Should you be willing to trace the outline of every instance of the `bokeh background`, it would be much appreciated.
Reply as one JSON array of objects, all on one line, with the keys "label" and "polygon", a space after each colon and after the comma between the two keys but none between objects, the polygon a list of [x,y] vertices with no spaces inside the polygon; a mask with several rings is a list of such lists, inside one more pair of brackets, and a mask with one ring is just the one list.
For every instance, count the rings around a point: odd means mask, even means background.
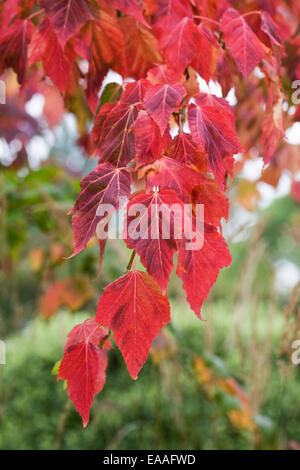
[{"label": "bokeh background", "polygon": [[[66,215],[73,205],[79,191],[79,180],[96,165],[87,157],[89,148],[88,133],[82,133],[82,123],[86,124],[90,115],[79,95],[74,102],[74,113],[65,113],[61,96],[50,83],[41,82],[31,90],[29,85],[21,96],[14,73],[6,72],[6,105],[1,105],[0,126],[0,239],[1,260],[0,283],[0,338],[6,342],[6,365],[0,365],[0,449],[300,449],[300,367],[291,363],[292,342],[300,338],[300,238],[299,143],[299,123],[289,127],[285,138],[290,142],[288,160],[294,163],[278,169],[263,168],[263,162],[255,149],[250,149],[245,160],[237,156],[236,176],[228,193],[231,208],[228,222],[224,221],[223,232],[229,244],[233,259],[232,266],[222,271],[203,308],[204,323],[200,321],[189,308],[179,280],[173,275],[168,289],[173,320],[153,342],[151,353],[137,381],[131,381],[117,347],[110,351],[105,388],[95,399],[87,429],[82,428],[81,420],[68,399],[64,384],[56,381],[55,363],[61,359],[67,334],[75,324],[94,315],[98,298],[104,286],[125,272],[130,255],[122,240],[109,240],[99,277],[99,247],[96,239],[89,244],[88,248],[72,259],[66,259],[72,252],[73,240],[70,216]],[[219,86],[211,82],[209,91],[220,94]],[[229,100],[235,105],[234,93],[230,92]],[[118,77],[111,75],[107,81],[118,81]]]}]

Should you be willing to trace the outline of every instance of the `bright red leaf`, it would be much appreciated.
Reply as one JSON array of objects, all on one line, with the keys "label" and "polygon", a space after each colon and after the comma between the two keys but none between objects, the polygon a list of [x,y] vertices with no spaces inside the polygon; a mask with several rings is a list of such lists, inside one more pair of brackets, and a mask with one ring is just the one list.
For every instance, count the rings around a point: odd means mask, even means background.
[{"label": "bright red leaf", "polygon": [[147,80],[142,79],[137,81],[130,83],[125,84],[125,90],[124,90],[120,100],[121,103],[133,105],[131,104],[141,104],[143,100],[145,93],[146,88],[148,84]]},{"label": "bright red leaf", "polygon": [[108,103],[102,106],[99,113],[96,118],[92,134],[96,151],[95,152],[99,154],[101,163],[107,161],[112,163],[116,166],[123,166],[130,162],[135,156],[135,145],[134,132],[130,129],[138,114],[138,107],[134,104],[121,103],[116,104]]},{"label": "bright red leaf", "polygon": [[83,35],[80,39],[80,43],[78,53],[85,46],[83,53],[89,61],[89,66],[87,76],[87,83],[86,92],[87,100],[92,111],[95,115],[98,103],[98,95],[104,78],[109,69],[113,67],[118,73],[124,73],[125,69],[125,46],[123,36],[117,19],[101,9],[98,22],[96,23],[92,21],[88,22],[83,31]]},{"label": "bright red leaf", "polygon": [[144,165],[151,163],[158,158],[159,158],[163,150],[168,147],[168,145],[170,138],[168,131],[165,132],[164,136],[161,136],[159,128],[146,111],[141,110],[136,120],[131,127],[135,136],[135,140],[136,162],[137,166]]},{"label": "bright red leaf", "polygon": [[99,300],[98,308],[96,318],[98,324],[111,328],[114,334],[114,338],[123,356],[130,374],[132,378],[136,378],[140,370],[147,358],[152,341],[158,334],[160,329],[170,321],[170,308],[167,296],[162,294],[158,286],[148,274],[144,272],[134,270],[121,277],[105,288],[103,293]]},{"label": "bright red leaf", "polygon": [[226,175],[226,167],[223,161],[224,157],[235,154],[241,151],[241,147],[236,134],[234,113],[226,100],[202,92],[196,100],[196,104],[191,104],[188,109],[188,114],[189,124],[193,139],[200,147],[200,149],[208,154],[209,163],[220,186],[224,185],[224,179]]},{"label": "bright red leaf", "polygon": [[68,40],[78,32],[81,26],[89,20],[96,20],[99,13],[99,6],[97,0],[40,0],[41,6],[44,8],[56,34],[59,42],[63,48]]},{"label": "bright red leaf", "polygon": [[56,36],[48,19],[46,18],[39,26],[35,32],[30,45],[30,53],[29,60],[30,64],[42,61],[45,73],[61,91],[63,93],[76,88],[78,75],[76,67],[74,65],[76,54],[72,48],[68,45],[63,49],[58,41]]},{"label": "bright red leaf", "polygon": [[[74,327],[69,334],[65,349],[64,355],[60,365],[57,380],[63,379],[67,381],[67,387],[69,396],[79,414],[81,415],[84,427],[88,425],[90,410],[94,396],[102,390],[106,379],[105,372],[107,365],[107,350],[112,346],[107,338],[108,332],[99,327],[94,320],[88,320]],[[104,340],[104,344],[101,350],[99,347]]]},{"label": "bright red leaf", "polygon": [[217,60],[219,55],[219,46],[211,32],[201,24],[198,28],[199,34],[197,40],[198,50],[202,52],[195,55],[191,63],[192,67],[197,71],[202,78],[208,82],[214,75],[217,64]]},{"label": "bright red leaf", "polygon": [[150,190],[154,187],[158,187],[160,189],[170,189],[174,190],[179,198],[186,203],[191,203],[192,199],[192,192],[195,187],[205,183],[205,178],[201,173],[190,168],[168,157],[163,157],[155,162],[153,165],[149,165],[149,170],[147,177],[147,189]]},{"label": "bright red leaf", "polygon": [[135,20],[134,18],[128,17],[120,18],[120,25],[124,35],[126,50],[126,56],[127,66],[130,71],[130,76],[136,79],[145,78],[147,71],[153,67],[153,64],[157,64],[162,63],[162,57],[158,47],[158,42],[151,30]]},{"label": "bright red leaf", "polygon": [[[203,232],[197,229],[194,219],[186,219],[186,236],[182,240],[179,247],[178,262],[176,273],[183,282],[183,287],[186,292],[188,301],[192,309],[196,315],[202,318],[200,313],[202,305],[215,281],[221,268],[230,265],[231,261],[231,256],[225,241],[215,227],[205,224]],[[195,244],[193,249],[189,246],[190,242],[194,240]]]},{"label": "bright red leaf", "polygon": [[155,29],[158,35],[167,30],[172,31],[175,25],[179,23],[183,18],[188,17],[192,17],[193,12],[189,0],[143,0],[144,6],[148,14],[152,15],[155,26]]},{"label": "bright red leaf", "polygon": [[25,77],[25,70],[27,63],[27,54],[28,44],[31,38],[32,30],[32,26],[31,22],[27,20],[23,21],[18,20],[6,28],[3,28],[0,33],[0,75],[7,67],[12,67],[17,74],[18,80],[21,85]]},{"label": "bright red leaf", "polygon": [[108,214],[103,212],[98,212],[101,205],[108,204],[113,208],[117,210],[120,208],[119,204],[120,198],[125,198],[129,196],[131,179],[127,168],[116,168],[109,163],[104,163],[98,165],[94,170],[84,177],[81,183],[81,190],[73,209],[70,213],[74,213],[72,220],[72,225],[74,233],[75,245],[73,256],[85,248],[89,240],[94,234],[99,223],[103,220],[107,220]]},{"label": "bright red leaf", "polygon": [[162,134],[164,133],[168,124],[170,117],[172,113],[180,104],[186,94],[185,89],[182,85],[156,84],[158,85],[149,85],[146,91],[144,101],[144,105],[151,115],[153,119],[158,125]]},{"label": "bright red leaf", "polygon": [[124,239],[128,247],[135,250],[140,257],[141,261],[149,273],[158,284],[164,293],[166,289],[173,266],[173,257],[177,249],[177,239],[180,233],[182,227],[183,207],[182,203],[178,198],[175,192],[168,190],[163,190],[159,192],[141,193],[132,197],[127,207],[127,225],[124,232]]},{"label": "bright red leaf", "polygon": [[230,52],[243,75],[247,77],[265,56],[267,52],[267,48],[261,43],[244,18],[233,8],[229,8],[223,15],[221,24],[225,39],[226,44],[229,48]]},{"label": "bright red leaf", "polygon": [[189,18],[185,17],[178,23],[174,27],[165,29],[161,39],[160,44],[166,63],[176,70],[183,72],[192,61],[192,60],[199,51],[202,38],[198,28],[194,22]]},{"label": "bright red leaf", "polygon": [[201,171],[207,171],[207,158],[205,153],[200,148],[193,140],[192,135],[184,132],[180,131],[171,142],[169,148],[167,152],[169,156],[178,161],[187,165],[194,166]]}]

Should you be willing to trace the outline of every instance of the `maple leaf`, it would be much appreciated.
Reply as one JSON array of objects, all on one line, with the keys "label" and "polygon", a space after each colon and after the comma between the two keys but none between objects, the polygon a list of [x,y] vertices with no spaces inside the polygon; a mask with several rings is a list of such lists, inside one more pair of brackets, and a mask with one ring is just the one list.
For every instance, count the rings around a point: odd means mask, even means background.
[{"label": "maple leaf", "polygon": [[170,308],[167,296],[162,294],[158,286],[148,274],[144,272],[134,270],[124,275],[109,285],[104,288],[104,292],[100,298],[96,316],[96,320],[98,324],[111,328],[114,334],[114,339],[120,350],[126,363],[128,371],[132,378],[136,378],[148,355],[152,341],[158,334],[160,329],[170,321]]},{"label": "maple leaf", "polygon": [[168,129],[162,137],[159,128],[146,111],[141,110],[131,128],[133,130],[135,137],[135,142],[136,162],[137,166],[144,165],[151,163],[155,160],[160,157],[163,150],[168,147],[170,137]]},{"label": "maple leaf", "polygon": [[130,186],[131,180],[129,172],[126,168],[116,168],[109,163],[104,163],[98,165],[95,169],[85,176],[81,182],[81,190],[73,209],[69,212],[74,214],[72,220],[72,225],[74,233],[75,243],[75,248],[72,257],[86,247],[88,241],[94,234],[99,223],[110,215],[100,214],[97,211],[101,204],[109,204],[117,210],[119,209],[119,201],[121,197],[128,197],[130,193]]},{"label": "maple leaf", "polygon": [[268,48],[261,43],[244,18],[233,8],[228,8],[222,16],[221,26],[225,39],[226,44],[238,67],[246,79],[252,71],[265,56],[268,50]]},{"label": "maple leaf", "polygon": [[164,293],[166,289],[173,266],[173,256],[177,249],[177,239],[180,235],[182,227],[183,207],[182,203],[173,190],[163,190],[159,192],[141,193],[133,196],[127,206],[127,215],[123,237],[128,247],[135,250],[140,257],[142,264],[146,267],[148,272],[158,284]]},{"label": "maple leaf", "polygon": [[[107,365],[107,350],[111,348],[111,344],[107,338],[108,331],[100,328],[94,320],[87,320],[84,322],[74,327],[69,334],[65,349],[64,355],[59,368],[57,380],[63,379],[67,381],[67,388],[69,396],[79,414],[81,415],[84,428],[88,425],[90,410],[95,395],[101,391],[105,382],[105,372]],[[98,349],[103,341],[105,341],[102,349]]]},{"label": "maple leaf", "polygon": [[222,187],[226,173],[226,167],[222,159],[227,156],[235,154],[241,151],[241,147],[238,141],[235,128],[235,119],[233,111],[226,100],[206,93],[201,93],[195,101],[196,104],[191,104],[188,109],[188,118],[192,136],[194,140],[200,147],[200,149],[208,154],[209,163],[218,183]]},{"label": "maple leaf", "polygon": [[142,103],[147,85],[147,81],[144,79],[140,79],[140,80],[130,83],[125,84],[125,89],[121,97],[121,103],[128,104],[140,104]]},{"label": "maple leaf", "polygon": [[98,103],[98,94],[103,80],[110,67],[122,74],[125,72],[125,46],[122,32],[117,19],[101,9],[97,23],[93,21],[89,21],[82,31],[80,49],[76,49],[80,53],[85,43],[87,50],[82,52],[89,61],[89,66],[87,76],[87,83],[86,92],[87,100],[92,111],[95,115]]},{"label": "maple leaf", "polygon": [[189,1],[183,0],[144,0],[144,6],[148,14],[152,15],[155,26],[156,33],[160,34],[167,29],[172,30],[174,26],[184,18],[187,17],[192,17],[193,12]]},{"label": "maple leaf", "polygon": [[120,25],[124,35],[126,50],[126,59],[128,70],[130,70],[130,76],[136,79],[144,78],[148,70],[152,68],[154,64],[158,64],[162,63],[162,57],[159,51],[157,40],[150,29],[146,28],[143,24],[137,23],[135,19],[131,17],[120,18]]},{"label": "maple leaf", "polygon": [[166,84],[158,84],[154,85],[150,84],[152,85],[148,85],[145,95],[143,103],[145,108],[149,111],[153,119],[158,125],[162,134],[164,133],[168,124],[170,117],[172,113],[180,104],[186,94],[185,89],[182,85],[178,84],[174,85]]},{"label": "maple leaf", "polygon": [[135,156],[135,144],[134,133],[129,131],[138,114],[138,107],[134,104],[125,103],[121,102],[116,104],[108,103],[102,106],[96,118],[92,132],[93,139],[94,143],[95,151],[99,153],[101,162],[108,161],[112,163],[116,166],[123,166],[130,162]]},{"label": "maple leaf", "polygon": [[[208,224],[204,224],[204,229],[202,234],[197,227],[194,219],[190,218],[185,218],[185,236],[179,245],[178,262],[176,273],[183,283],[183,287],[186,292],[188,301],[192,309],[198,317],[202,319],[201,314],[201,308],[203,303],[216,280],[220,269],[231,264],[231,256],[225,241],[216,228]],[[192,241],[196,242],[193,250],[186,245]]]},{"label": "maple leaf", "polygon": [[23,21],[18,20],[6,28],[1,28],[0,37],[0,74],[2,74],[5,69],[10,67],[17,73],[18,81],[21,85],[24,80],[25,76],[25,70],[27,63],[27,54],[28,44],[31,38],[32,30],[32,26],[31,22],[27,20]]},{"label": "maple leaf", "polygon": [[41,5],[45,10],[47,15],[56,34],[61,47],[64,48],[66,42],[78,32],[81,26],[89,20],[93,20],[97,19],[99,12],[99,7],[96,0],[40,0]]},{"label": "maple leaf", "polygon": [[49,76],[53,82],[60,90],[63,93],[70,91],[76,88],[78,75],[74,62],[76,58],[76,54],[73,49],[68,44],[64,50],[63,50],[52,28],[50,21],[46,17],[34,34],[30,44],[29,63],[33,64],[42,60],[45,74]]},{"label": "maple leaf", "polygon": [[192,192],[195,187],[202,184],[206,181],[202,174],[168,157],[163,157],[156,161],[153,165],[150,165],[144,169],[149,171],[147,175],[147,191],[157,186],[161,189],[171,189],[175,191],[178,196],[183,202],[188,203],[192,202]]},{"label": "maple leaf", "polygon": [[193,140],[192,135],[184,132],[180,131],[171,142],[169,148],[167,152],[170,157],[186,165],[193,165],[201,171],[206,171],[207,167],[207,158],[205,154]]},{"label": "maple leaf", "polygon": [[98,325],[94,319],[88,319],[73,327],[68,336],[64,349],[65,352],[72,346],[79,343],[85,342],[89,342],[97,346],[101,345],[103,351],[108,351],[112,346],[110,340],[108,339],[109,333],[109,328],[102,328]]},{"label": "maple leaf", "polygon": [[147,178],[146,189],[149,190],[154,187],[169,189],[173,189],[184,203],[201,204],[204,206],[204,221],[217,227],[220,223],[221,218],[228,218],[229,203],[227,198],[224,193],[219,190],[215,182],[210,178],[168,157],[162,157],[153,164],[145,167],[140,172],[147,172]]},{"label": "maple leaf", "polygon": [[176,70],[180,71],[182,73],[191,62],[195,55],[199,54],[200,44],[203,38],[196,24],[189,18],[185,17],[181,21],[171,28],[165,29],[165,32],[160,39],[160,45],[166,63]]},{"label": "maple leaf", "polygon": [[201,24],[198,26],[199,36],[197,39],[198,52],[193,58],[191,65],[207,83],[213,78],[216,67],[219,54],[219,46],[211,32]]}]

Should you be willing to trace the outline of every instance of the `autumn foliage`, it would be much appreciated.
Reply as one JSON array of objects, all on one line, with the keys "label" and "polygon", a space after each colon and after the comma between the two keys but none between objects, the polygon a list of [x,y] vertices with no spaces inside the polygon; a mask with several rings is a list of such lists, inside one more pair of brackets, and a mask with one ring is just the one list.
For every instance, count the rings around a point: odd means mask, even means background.
[{"label": "autumn foliage", "polygon": [[[81,126],[81,143],[91,158],[97,159],[97,165],[81,182],[81,190],[71,212],[74,235],[73,256],[84,250],[104,217],[96,212],[100,204],[112,204],[116,210],[123,209],[118,201],[130,199],[125,209],[128,215],[123,239],[133,254],[124,275],[107,286],[100,297],[96,317],[77,326],[70,332],[57,378],[66,380],[69,395],[86,426],[94,396],[104,385],[108,351],[112,345],[109,339],[110,332],[122,354],[131,377],[136,378],[147,358],[152,341],[170,320],[170,307],[166,292],[176,253],[177,257],[176,275],[181,279],[187,300],[197,316],[201,319],[201,307],[222,268],[231,264],[231,256],[220,229],[222,218],[228,218],[227,183],[255,147],[262,153],[272,181],[275,177],[275,171],[292,164],[282,139],[285,130],[300,114],[284,113],[282,102],[291,103],[292,82],[300,75],[300,43],[297,34],[300,7],[296,1],[167,0],[39,0],[8,0],[1,2],[0,51],[0,73],[11,67],[17,75],[21,94],[42,86],[55,87],[63,98],[64,107],[80,117],[84,108],[87,120],[93,120],[92,132],[85,125]],[[146,207],[146,219],[154,206],[160,208],[175,204],[179,207],[186,203],[204,205],[204,244],[200,250],[186,250],[185,239],[162,237],[163,211],[154,221],[156,237],[135,240],[129,228],[131,206],[141,203]],[[199,90],[199,76],[207,82],[214,80],[222,86],[223,98]],[[121,75],[122,84],[103,82],[110,69]],[[233,108],[225,98],[233,87],[238,104]],[[64,286],[60,285],[58,303],[67,303]],[[195,215],[192,211],[188,223],[191,233],[195,230]],[[135,270],[135,256],[139,257],[146,271]],[[137,180],[143,189],[137,192],[133,188]],[[235,163],[234,156],[243,152],[243,156]],[[101,257],[106,244],[100,242]]]}]

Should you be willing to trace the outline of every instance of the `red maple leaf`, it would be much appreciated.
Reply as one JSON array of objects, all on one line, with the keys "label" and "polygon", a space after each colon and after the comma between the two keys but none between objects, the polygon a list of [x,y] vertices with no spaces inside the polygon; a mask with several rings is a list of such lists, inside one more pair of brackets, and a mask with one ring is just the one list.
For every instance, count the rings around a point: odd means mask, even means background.
[{"label": "red maple leaf", "polygon": [[186,17],[181,20],[181,21],[171,28],[166,28],[160,40],[160,44],[163,54],[166,63],[176,70],[183,72],[195,56],[198,53],[202,38],[200,31],[194,22],[190,18]]},{"label": "red maple leaf", "polygon": [[100,156],[99,160],[103,162],[107,161],[112,163],[116,166],[121,166],[125,165],[135,157],[135,146],[134,131],[129,131],[138,114],[138,107],[134,104],[129,104],[120,102],[116,104],[112,103],[108,103],[102,106],[99,113],[96,118],[92,133],[96,152]]},{"label": "red maple leaf", "polygon": [[154,85],[147,85],[147,88],[144,99],[144,105],[151,115],[153,119],[158,125],[162,135],[165,131],[172,113],[181,103],[186,93],[183,85],[158,84]]},{"label": "red maple leaf", "polygon": [[142,110],[141,109],[136,120],[131,127],[135,136],[135,142],[136,162],[137,166],[149,164],[161,156],[162,151],[167,148],[170,140],[170,135],[167,129],[164,135],[162,136],[157,125],[146,111]]},{"label": "red maple leaf", "polygon": [[224,35],[226,44],[237,65],[244,76],[247,77],[258,64],[265,56],[268,49],[261,43],[244,18],[233,8],[228,8],[222,17],[221,25]]},{"label": "red maple leaf", "polygon": [[193,139],[200,147],[200,149],[208,154],[209,163],[218,183],[222,187],[226,173],[226,166],[223,161],[224,157],[235,154],[241,151],[241,147],[236,134],[235,125],[235,117],[233,112],[227,101],[210,94],[201,93],[199,97],[195,100],[196,104],[191,104],[188,109],[188,114],[189,124]]},{"label": "red maple leaf", "polygon": [[40,0],[41,5],[46,11],[47,16],[49,19],[56,34],[61,47],[64,48],[66,42],[78,32],[81,26],[89,20],[93,20],[97,19],[99,12],[99,6],[96,0]]},{"label": "red maple leaf", "polygon": [[120,101],[121,103],[128,104],[141,104],[144,98],[145,92],[148,85],[148,84],[147,80],[143,79],[130,83],[125,84],[125,89],[122,94]]},{"label": "red maple leaf", "polygon": [[144,0],[144,6],[148,14],[152,15],[154,24],[155,25],[154,29],[158,35],[162,34],[165,30],[172,31],[174,26],[184,18],[187,17],[192,17],[193,12],[189,1],[185,0]]},{"label": "red maple leaf", "polygon": [[42,60],[45,73],[61,91],[63,93],[70,91],[76,88],[78,75],[76,67],[74,65],[76,54],[72,48],[68,45],[63,49],[57,39],[50,22],[46,17],[44,20],[35,31],[30,45],[29,54],[29,63],[33,64]]},{"label": "red maple leaf", "polygon": [[[179,245],[178,262],[176,273],[183,282],[183,287],[186,292],[188,301],[192,309],[196,315],[202,318],[200,313],[202,305],[217,278],[220,269],[231,264],[231,256],[225,241],[215,227],[205,224],[203,234],[196,226],[195,220],[185,218],[186,227],[185,236]],[[191,240],[195,242],[195,246],[192,250],[190,244]]]},{"label": "red maple leaf", "polygon": [[116,18],[110,15],[105,11],[101,9],[97,23],[93,21],[89,21],[83,29],[79,44],[79,49],[77,48],[78,53],[84,54],[84,56],[89,62],[89,66],[87,74],[87,81],[86,94],[88,103],[93,113],[96,113],[98,102],[98,94],[103,80],[109,68],[113,67],[116,72],[125,73],[125,46],[122,32]]},{"label": "red maple leaf", "polygon": [[85,248],[89,240],[95,233],[98,223],[105,219],[106,223],[110,214],[99,214],[97,211],[101,204],[109,204],[117,210],[119,209],[119,201],[121,197],[128,197],[130,193],[130,186],[131,180],[129,172],[126,168],[116,168],[109,163],[104,163],[98,165],[95,169],[85,176],[81,182],[81,190],[73,209],[69,212],[74,214],[72,220],[72,225],[74,233],[75,243],[75,248],[72,257]]},{"label": "red maple leaf", "polygon": [[144,272],[134,270],[121,277],[105,288],[103,293],[99,300],[98,308],[96,318],[98,324],[111,328],[114,334],[114,338],[123,356],[130,374],[132,378],[136,378],[140,370],[147,358],[152,341],[158,334],[160,329],[170,321],[170,308],[167,296],[162,294],[158,286],[148,274]]},{"label": "red maple leaf", "polygon": [[158,187],[161,189],[170,189],[174,190],[179,198],[186,203],[190,203],[192,199],[192,192],[195,187],[205,183],[205,179],[203,174],[176,161],[168,157],[163,157],[147,168],[148,172],[147,179],[147,189],[150,190],[154,187]]},{"label": "red maple leaf", "polygon": [[126,52],[126,59],[128,70],[130,70],[130,76],[136,79],[144,78],[148,70],[152,68],[154,64],[162,63],[162,57],[158,47],[158,42],[151,30],[131,17],[124,17],[120,19],[120,25],[124,36]]},{"label": "red maple leaf", "polygon": [[27,54],[28,44],[31,38],[32,30],[32,25],[30,21],[26,20],[25,21],[17,20],[6,28],[1,29],[0,36],[0,75],[7,67],[12,67],[17,74],[18,80],[21,85],[25,77],[25,70],[27,63]]},{"label": "red maple leaf", "polygon": [[191,63],[192,67],[197,71],[202,78],[208,82],[214,75],[216,67],[219,54],[219,46],[212,33],[202,24],[198,25],[199,36],[197,39],[197,43],[199,51],[205,51],[205,53],[197,54],[194,57]]},{"label": "red maple leaf", "polygon": [[[111,346],[110,340],[106,339],[108,335],[108,331],[100,328],[94,320],[87,320],[81,324],[74,327],[69,334],[63,358],[60,364],[57,380],[63,379],[67,381],[67,387],[69,396],[79,414],[81,415],[84,427],[88,425],[90,410],[94,396],[102,390],[106,379],[105,372],[107,365],[107,351]],[[98,347],[104,342],[102,349]]]},{"label": "red maple leaf", "polygon": [[177,196],[175,192],[171,190],[163,190],[159,192],[155,191],[150,193],[140,193],[132,197],[127,207],[127,215],[125,228],[123,237],[128,247],[135,250],[140,257],[141,261],[149,273],[158,284],[164,293],[165,292],[173,265],[173,256],[177,249],[177,237],[179,237],[183,221],[183,206],[181,201]]},{"label": "red maple leaf", "polygon": [[201,171],[207,171],[207,159],[206,155],[194,141],[191,134],[188,134],[182,131],[180,131],[171,142],[169,148],[167,152],[169,156],[178,161],[187,165],[193,165]]}]

